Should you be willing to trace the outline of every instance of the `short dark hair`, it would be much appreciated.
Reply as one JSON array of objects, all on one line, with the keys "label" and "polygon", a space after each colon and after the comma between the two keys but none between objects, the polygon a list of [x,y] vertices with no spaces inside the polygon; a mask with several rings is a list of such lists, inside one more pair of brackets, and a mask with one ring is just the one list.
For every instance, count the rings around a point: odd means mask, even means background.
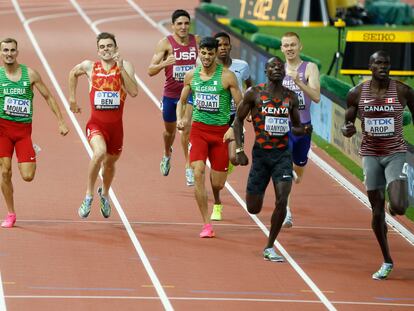
[{"label": "short dark hair", "polygon": [[217,39],[221,37],[224,37],[228,39],[229,43],[231,42],[231,39],[228,33],[224,32],[219,32],[215,34],[214,38]]},{"label": "short dark hair", "polygon": [[274,56],[270,58],[269,58],[266,63],[265,66],[265,68],[267,68],[269,64],[275,60],[276,60],[283,64],[286,63],[278,56]]},{"label": "short dark hair", "polygon": [[12,38],[6,38],[0,41],[0,47],[2,43],[14,43],[16,46],[17,49],[18,44],[16,40]]},{"label": "short dark hair", "polygon": [[375,52],[370,56],[369,61],[369,65],[371,65],[378,56],[386,57],[386,58],[390,59],[390,55],[387,51],[381,50]]},{"label": "short dark hair", "polygon": [[184,16],[188,18],[190,21],[191,19],[189,13],[187,11],[180,9],[175,10],[172,14],[171,19],[172,19],[172,23],[174,23],[179,17]]},{"label": "short dark hair", "polygon": [[117,47],[117,43],[115,37],[115,35],[111,33],[105,32],[100,33],[97,37],[97,45],[99,48],[99,41],[103,39],[110,39],[114,42],[115,46],[116,47]]},{"label": "short dark hair", "polygon": [[211,37],[203,37],[200,41],[199,45],[199,49],[206,48],[209,50],[215,49],[216,51],[218,48],[218,42],[215,38]]}]

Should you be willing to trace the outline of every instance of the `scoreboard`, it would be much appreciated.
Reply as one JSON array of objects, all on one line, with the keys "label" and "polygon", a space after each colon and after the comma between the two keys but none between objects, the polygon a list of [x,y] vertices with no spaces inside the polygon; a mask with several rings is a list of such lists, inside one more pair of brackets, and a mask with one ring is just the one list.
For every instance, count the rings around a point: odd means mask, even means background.
[{"label": "scoreboard", "polygon": [[214,0],[211,2],[225,6],[229,9],[229,18],[233,17],[245,19],[255,23],[255,24],[268,25],[282,25],[303,26],[303,22],[308,23],[307,26],[320,26],[327,25],[329,21],[325,0]]}]

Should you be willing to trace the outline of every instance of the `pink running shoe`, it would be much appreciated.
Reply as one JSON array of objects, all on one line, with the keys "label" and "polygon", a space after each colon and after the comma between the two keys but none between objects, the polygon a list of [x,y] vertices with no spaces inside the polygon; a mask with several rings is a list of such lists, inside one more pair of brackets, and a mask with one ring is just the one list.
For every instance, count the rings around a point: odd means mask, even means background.
[{"label": "pink running shoe", "polygon": [[16,221],[16,214],[14,213],[8,213],[7,217],[6,218],[2,223],[1,226],[4,228],[12,228],[14,225]]},{"label": "pink running shoe", "polygon": [[205,224],[200,234],[200,238],[211,238],[215,236],[213,229],[211,224]]}]

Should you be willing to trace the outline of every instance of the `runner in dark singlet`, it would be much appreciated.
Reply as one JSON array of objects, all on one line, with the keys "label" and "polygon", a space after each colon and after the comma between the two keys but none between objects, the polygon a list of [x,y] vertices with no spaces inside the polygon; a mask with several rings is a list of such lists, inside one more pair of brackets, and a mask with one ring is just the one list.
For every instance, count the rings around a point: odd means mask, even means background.
[{"label": "runner in dark singlet", "polygon": [[288,147],[289,139],[289,117],[292,123],[291,131],[296,135],[309,134],[312,128],[307,126],[303,127],[300,122],[298,107],[298,100],[296,94],[283,86],[282,82],[285,75],[285,69],[283,61],[278,57],[272,57],[266,64],[266,74],[269,82],[248,89],[237,111],[234,126],[234,132],[236,143],[236,161],[241,165],[248,165],[248,160],[243,148],[243,121],[250,112],[256,137],[252,153],[252,163],[247,184],[246,202],[249,213],[256,214],[261,212],[265,192],[271,177],[273,181],[276,198],[276,203],[271,220],[271,226],[268,241],[263,253],[264,259],[272,261],[284,261],[283,257],[275,252],[273,245],[279,233],[286,215],[287,200],[292,186],[292,166],[291,153]]}]

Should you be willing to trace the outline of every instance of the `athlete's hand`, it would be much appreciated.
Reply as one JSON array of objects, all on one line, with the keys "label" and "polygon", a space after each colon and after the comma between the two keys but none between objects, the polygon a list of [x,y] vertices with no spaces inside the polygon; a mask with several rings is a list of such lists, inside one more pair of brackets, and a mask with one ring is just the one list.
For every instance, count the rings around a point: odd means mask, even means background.
[{"label": "athlete's hand", "polygon": [[239,165],[244,166],[248,165],[249,161],[248,158],[244,152],[245,151],[241,151],[241,152],[236,153],[236,161]]},{"label": "athlete's hand", "polygon": [[68,134],[69,130],[65,122],[63,121],[61,122],[59,122],[59,131],[62,136],[66,136]]},{"label": "athlete's hand", "polygon": [[75,100],[69,100],[70,106],[70,110],[74,113],[81,113],[81,109],[77,104]]},{"label": "athlete's hand", "polygon": [[185,119],[177,119],[177,121],[176,126],[178,130],[184,130],[185,126],[186,128],[187,123]]},{"label": "athlete's hand", "polygon": [[347,123],[343,125],[341,129],[342,133],[345,137],[352,137],[356,132],[356,128],[354,124],[352,122],[348,121]]},{"label": "athlete's hand", "polygon": [[123,68],[123,59],[120,55],[119,52],[117,52],[113,55],[112,59],[116,62],[119,69],[122,70]]},{"label": "athlete's hand", "polygon": [[176,62],[175,56],[172,54],[170,54],[164,62],[164,67],[168,67],[167,66],[175,64]]},{"label": "athlete's hand", "polygon": [[297,70],[295,70],[287,68],[286,71],[286,75],[290,76],[295,83],[299,77],[298,78],[298,74]]},{"label": "athlete's hand", "polygon": [[223,137],[223,143],[228,142],[234,141],[235,139],[234,135],[234,131],[232,127],[230,127],[226,132]]}]

